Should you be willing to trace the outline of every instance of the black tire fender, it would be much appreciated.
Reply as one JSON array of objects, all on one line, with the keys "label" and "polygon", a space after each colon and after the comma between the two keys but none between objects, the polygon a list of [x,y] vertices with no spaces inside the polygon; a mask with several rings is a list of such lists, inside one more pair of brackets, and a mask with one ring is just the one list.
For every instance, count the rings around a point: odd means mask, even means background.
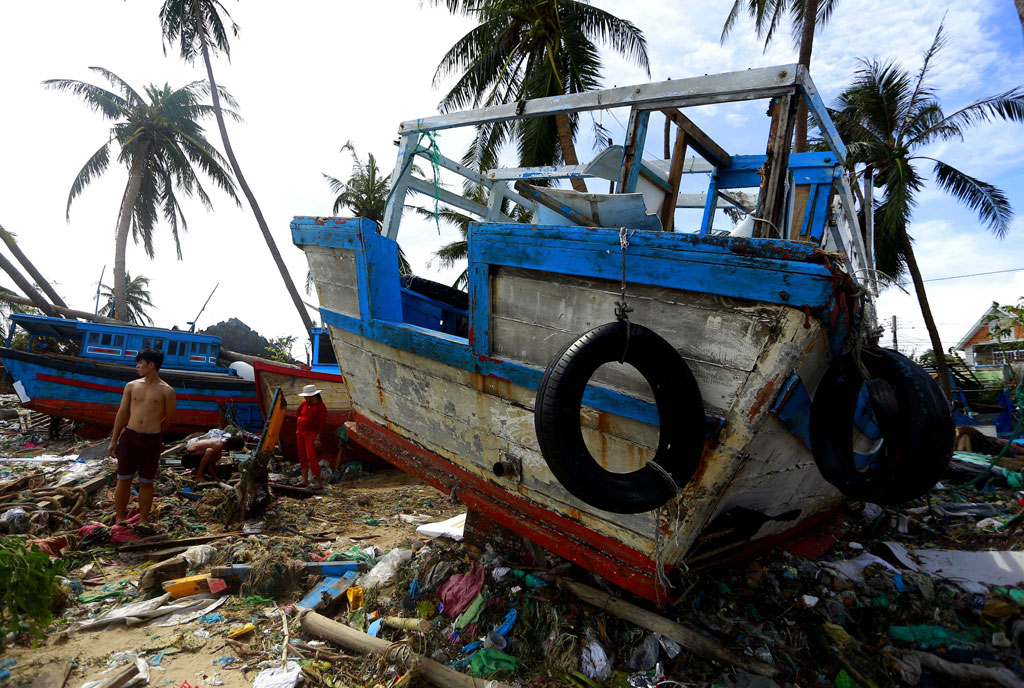
[{"label": "black tire fender", "polygon": [[865,382],[851,355],[845,355],[833,361],[820,381],[811,405],[810,434],[812,453],[822,476],[849,498],[886,505],[899,504],[924,495],[942,476],[952,457],[955,433],[952,409],[935,380],[920,366],[896,351],[878,348],[864,348],[860,359],[869,374],[868,391],[881,433],[882,444],[869,469],[858,469],[853,450],[854,419],[859,391]]},{"label": "black tire fender", "polygon": [[[542,455],[551,471],[566,490],[592,507],[615,513],[639,513],[658,508],[675,496],[672,480],[680,489],[689,482],[698,467],[705,441],[706,423],[699,388],[689,368],[676,349],[664,339],[646,327],[626,322],[612,322],[594,328],[569,343],[551,360],[538,387],[535,406],[535,426]],[[635,367],[648,383],[653,393],[659,416],[659,443],[655,455],[646,466],[628,473],[616,473],[607,470],[596,461],[585,445],[580,422],[580,408],[589,380],[602,364],[621,361]]]}]

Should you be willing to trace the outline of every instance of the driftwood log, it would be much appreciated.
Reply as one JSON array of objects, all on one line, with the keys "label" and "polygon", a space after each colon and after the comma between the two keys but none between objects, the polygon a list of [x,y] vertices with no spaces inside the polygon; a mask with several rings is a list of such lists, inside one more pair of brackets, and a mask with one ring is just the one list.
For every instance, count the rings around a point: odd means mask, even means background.
[{"label": "driftwood log", "polygon": [[[388,641],[373,637],[314,612],[309,612],[303,616],[301,624],[303,631],[334,642],[347,649],[366,654],[383,654],[391,645]],[[446,688],[513,688],[508,684],[468,676],[430,659],[411,653],[411,660],[416,662],[421,676],[432,684]]]},{"label": "driftwood log", "polygon": [[[994,457],[1000,454],[1009,442],[1003,439],[986,435],[974,427],[965,425],[957,428],[957,435],[956,450],[989,455]],[[1024,466],[1024,447],[1011,444],[997,464],[1009,470],[1020,471]]]},{"label": "driftwood log", "polygon": [[706,659],[735,666],[750,672],[765,676],[771,676],[777,673],[777,668],[753,658],[733,652],[695,630],[672,621],[613,595],[570,579],[560,578],[558,582],[560,586],[569,591],[585,602],[602,609],[618,617],[666,637],[674,641],[686,649]]}]

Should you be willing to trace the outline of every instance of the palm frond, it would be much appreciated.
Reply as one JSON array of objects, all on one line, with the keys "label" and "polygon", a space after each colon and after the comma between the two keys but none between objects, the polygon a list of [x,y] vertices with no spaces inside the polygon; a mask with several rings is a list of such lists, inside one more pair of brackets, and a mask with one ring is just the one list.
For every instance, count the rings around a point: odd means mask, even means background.
[{"label": "palm frond", "polygon": [[68,198],[66,210],[66,220],[70,222],[70,209],[73,201],[95,177],[103,173],[109,165],[110,141],[108,140],[94,153],[75,177]]},{"label": "palm frond", "polygon": [[993,185],[970,176],[941,161],[932,159],[934,164],[934,174],[938,186],[975,213],[997,237],[1002,238],[1007,234],[1014,214],[1009,201],[1003,192]]}]

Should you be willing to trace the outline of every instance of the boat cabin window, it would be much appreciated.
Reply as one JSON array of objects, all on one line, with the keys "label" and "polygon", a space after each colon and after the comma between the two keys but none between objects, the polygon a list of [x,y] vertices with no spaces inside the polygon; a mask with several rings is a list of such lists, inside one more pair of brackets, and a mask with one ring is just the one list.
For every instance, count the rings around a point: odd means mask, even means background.
[{"label": "boat cabin window", "polygon": [[153,342],[152,338],[143,338],[141,346],[142,349],[152,349]]},{"label": "boat cabin window", "polygon": [[90,332],[88,336],[88,344],[98,344],[99,338],[99,333],[95,332]]},{"label": "boat cabin window", "polygon": [[123,346],[124,342],[124,335],[115,335],[113,339],[113,345],[117,347]]},{"label": "boat cabin window", "polygon": [[178,355],[178,343],[179,342],[175,341],[168,342],[166,354],[170,356],[174,356]]},{"label": "boat cabin window", "polygon": [[102,346],[106,346],[110,345],[111,341],[111,334],[107,333],[103,333],[101,337],[100,343]]},{"label": "boat cabin window", "polygon": [[156,350],[164,350],[164,340],[162,339],[156,339],[154,342],[154,347],[152,347]]},{"label": "boat cabin window", "polygon": [[209,345],[206,343],[198,343],[194,344],[196,353],[205,354],[208,352]]},{"label": "boat cabin window", "polygon": [[318,335],[317,357],[315,361],[316,364],[321,364],[336,365],[337,361],[336,356],[330,341],[329,334],[323,333]]}]

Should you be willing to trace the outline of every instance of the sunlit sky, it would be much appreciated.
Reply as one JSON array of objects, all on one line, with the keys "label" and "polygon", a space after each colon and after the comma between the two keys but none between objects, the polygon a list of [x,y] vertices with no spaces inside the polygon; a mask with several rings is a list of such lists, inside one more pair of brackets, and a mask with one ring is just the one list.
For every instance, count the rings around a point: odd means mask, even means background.
[{"label": "sunlit sky", "polygon": [[[303,253],[291,244],[289,222],[294,215],[330,215],[333,197],[321,173],[347,178],[352,159],[339,149],[350,140],[362,157],[372,151],[386,174],[394,166],[396,129],[401,121],[433,115],[446,85],[433,86],[434,69],[444,53],[473,23],[417,0],[381,0],[375,3],[310,1],[287,4],[226,2],[242,33],[233,40],[230,63],[222,54],[214,64],[218,80],[238,99],[244,122],[228,124],[235,151],[300,291],[307,270]],[[206,77],[201,63],[187,66],[161,44],[157,0],[91,0],[0,4],[0,55],[4,100],[0,142],[0,225],[16,234],[22,247],[72,307],[91,311],[101,270],[110,285],[117,214],[128,172],[115,164],[75,201],[65,221],[67,194],[78,170],[108,136],[109,125],[71,94],[44,90],[43,79],[72,78],[103,84],[89,66],[104,66],[141,90],[148,83],[180,85]],[[860,57],[896,59],[914,73],[945,12],[949,44],[936,61],[933,81],[947,112],[1024,80],[1024,40],[1012,0],[860,2],[843,2],[816,39],[811,75],[828,103],[850,79]],[[189,231],[182,236],[183,261],[178,262],[166,226],[156,229],[156,259],[129,243],[128,271],[150,277],[155,324],[168,327],[193,320],[215,284],[221,284],[197,323],[200,328],[236,316],[265,336],[302,335],[302,328],[249,209],[212,190],[213,212],[192,201],[184,204]],[[955,344],[993,301],[1012,302],[1024,294],[1024,222],[1019,217],[1003,241],[991,236],[970,213],[930,185],[920,197],[911,232],[927,285],[944,344]],[[796,50],[786,29],[765,53],[748,20],[741,20],[723,46],[718,38],[731,2],[595,0],[595,4],[638,25],[646,35],[651,62],[650,80],[637,66],[605,52],[604,84],[612,86],[795,62]],[[1004,189],[1017,210],[1024,213],[1023,135],[1019,126],[996,122],[969,132],[964,140],[942,143],[925,152]],[[694,111],[692,117],[731,153],[762,153],[767,125],[763,103]],[[399,240],[419,275],[450,283],[461,269],[440,271],[431,252],[457,236],[453,230],[417,219],[404,224]],[[900,348],[907,351],[930,349],[915,298],[892,287],[879,299],[879,319],[897,317]],[[441,136],[442,153],[459,159],[468,137],[451,132]],[[582,161],[593,155],[589,116],[585,116],[578,147]],[[619,140],[626,113],[603,117],[600,122]],[[645,155],[661,156],[660,127],[652,127]],[[939,278],[1016,269],[1000,274],[944,280]],[[212,119],[207,134],[222,147]],[[0,285],[13,286],[3,274]]]}]

